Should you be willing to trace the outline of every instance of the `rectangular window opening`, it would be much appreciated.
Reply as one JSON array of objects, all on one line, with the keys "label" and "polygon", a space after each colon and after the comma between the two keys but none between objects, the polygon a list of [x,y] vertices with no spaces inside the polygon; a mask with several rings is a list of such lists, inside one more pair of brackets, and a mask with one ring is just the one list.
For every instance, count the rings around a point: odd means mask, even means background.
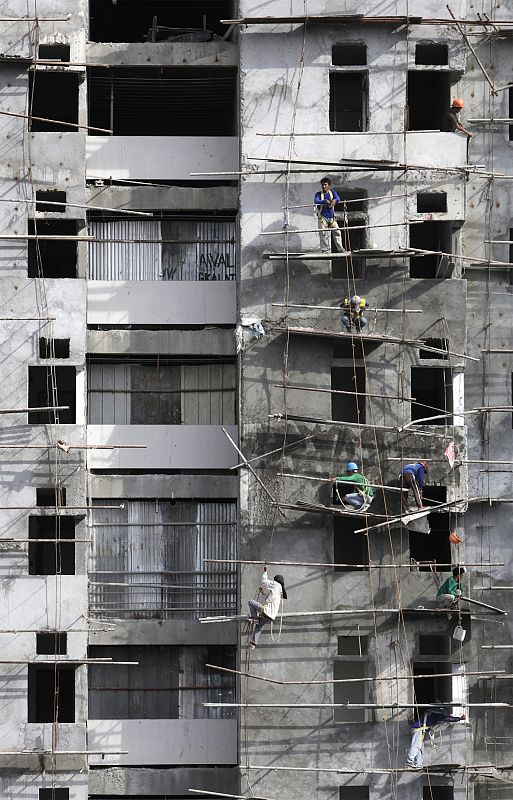
[{"label": "rectangular window opening", "polygon": [[36,653],[43,655],[65,655],[67,652],[67,632],[52,631],[46,632],[38,632],[36,635]]},{"label": "rectangular window opening", "polygon": [[[451,552],[449,534],[452,529],[450,512],[442,512],[434,512],[428,515],[428,522],[430,530],[429,534],[409,531],[410,560],[420,565],[413,568],[425,571],[451,572]],[[434,487],[424,486],[423,495],[425,500],[433,499],[444,503],[446,499],[446,487]],[[436,489],[444,490],[437,497]],[[445,565],[441,567],[437,565]]]},{"label": "rectangular window opening", "polygon": [[365,43],[359,42],[346,42],[334,44],[332,48],[332,64],[335,66],[358,66],[367,64],[367,48]]},{"label": "rectangular window opening", "polygon": [[337,636],[337,652],[339,656],[367,656],[369,651],[369,636],[365,635]]},{"label": "rectangular window opening", "polygon": [[[334,572],[362,571],[368,568],[369,560],[368,537],[361,533],[358,534],[353,532],[362,526],[361,520],[334,516],[334,531],[333,535],[334,549],[334,563],[348,565],[334,567]],[[333,503],[338,504],[338,498],[335,498]]]},{"label": "rectangular window opening", "polygon": [[[367,191],[359,188],[351,189],[344,187],[335,187],[341,201],[336,208],[336,218],[341,230],[343,247],[352,252],[363,249],[367,246],[367,230],[364,226],[368,224],[367,201]],[[332,278],[337,279],[351,280],[365,279],[365,259],[354,256],[350,259],[332,259]],[[332,250],[336,249],[332,243]]]},{"label": "rectangular window opening", "polygon": [[452,786],[439,786],[431,784],[423,787],[423,791],[422,800],[454,800],[454,790]]},{"label": "rectangular window opening", "polygon": [[38,190],[36,193],[36,212],[64,213],[66,209],[64,205],[53,205],[56,204],[66,204],[66,192],[57,190]]},{"label": "rectangular window opening", "polygon": [[448,46],[446,43],[432,42],[417,42],[415,50],[415,65],[434,65],[441,66],[448,65]]},{"label": "rectangular window opening", "polygon": [[365,351],[364,342],[360,339],[353,338],[352,340],[344,339],[333,342],[333,359],[363,359]]},{"label": "rectangular window opening", "polygon": [[[444,425],[452,423],[452,373],[449,368],[437,367],[415,367],[411,366],[411,395],[416,399],[411,405],[411,421],[426,425]],[[420,422],[424,418],[424,423]]]},{"label": "rectangular window opening", "polygon": [[[360,678],[368,677],[368,637],[356,636],[342,637],[338,636],[338,654],[333,663],[333,680],[342,680],[352,678]],[[334,703],[366,703],[368,696],[368,686],[366,682],[358,681],[352,683],[333,683]],[[338,723],[360,723],[368,721],[370,717],[367,709],[363,708],[348,709],[341,707],[334,709],[334,721]]]},{"label": "rectangular window opening", "polygon": [[422,70],[408,72],[407,100],[408,104],[408,130],[440,131],[442,127],[450,106],[450,74],[446,72]]},{"label": "rectangular window opening", "polygon": [[54,366],[28,366],[28,406],[36,408],[52,407],[56,405],[61,406],[68,406],[68,409],[43,411],[32,411],[28,413],[28,424],[74,424],[76,420],[76,367]]},{"label": "rectangular window opening", "polygon": [[77,220],[59,219],[28,219],[28,235],[55,236],[60,238],[54,239],[29,239],[28,244],[28,278],[77,278],[77,240],[65,237],[77,237]]},{"label": "rectangular window opening", "polygon": [[447,212],[447,193],[441,191],[439,192],[423,192],[417,193],[417,213],[443,213]]},{"label": "rectangular window opening", "polygon": [[39,789],[38,800],[69,800],[69,788],[46,788],[44,789]]},{"label": "rectangular window opening", "polygon": [[369,800],[369,791],[370,791],[368,786],[340,786],[339,789],[339,800]]},{"label": "rectangular window opening", "polygon": [[59,488],[53,487],[36,488],[36,505],[41,507],[62,506],[66,506],[66,487],[61,487]]},{"label": "rectangular window opening", "polygon": [[[425,704],[436,704],[445,705],[451,703],[453,698],[452,688],[453,684],[453,680],[452,664],[447,661],[440,661],[436,662],[430,661],[414,661],[413,666],[415,702],[421,707]],[[419,678],[418,675],[425,675],[429,677]]]},{"label": "rectangular window opening", "polygon": [[[30,541],[28,551],[30,575],[75,575],[75,517],[61,515],[59,516],[29,516],[29,539],[34,541]],[[50,541],[40,541],[46,539]]]},{"label": "rectangular window opening", "polygon": [[61,358],[65,359],[70,357],[70,339],[51,339],[44,337],[39,337],[39,355],[41,359],[57,358]]},{"label": "rectangular window opening", "polygon": [[59,62],[70,62],[70,45],[61,43],[53,43],[51,44],[39,44],[38,53],[38,60],[49,60]]},{"label": "rectangular window opening", "polygon": [[[437,279],[449,278],[452,274],[455,265],[450,256],[453,252],[453,226],[451,221],[427,221],[421,223],[417,223],[409,225],[409,239],[410,247],[430,251],[427,255],[410,256],[410,278]],[[439,255],[441,253],[450,255]]]},{"label": "rectangular window opening", "polygon": [[[446,351],[448,350],[448,343],[447,339],[439,338],[427,338],[423,340],[427,346]],[[428,350],[419,349],[419,359],[448,359],[448,354],[444,355],[439,353],[435,353]]]},{"label": "rectangular window opening", "polygon": [[75,722],[75,668],[55,664],[47,666],[28,664],[28,723],[50,723],[54,722],[70,723]]},{"label": "rectangular window opening", "polygon": [[450,656],[452,651],[451,648],[451,637],[447,635],[433,634],[419,634],[419,656]]},{"label": "rectangular window opening", "polygon": [[331,389],[349,392],[348,394],[332,394],[332,419],[338,421],[352,422],[364,424],[366,419],[365,408],[366,404],[365,391],[365,368],[362,366],[352,367],[331,367]]},{"label": "rectangular window opening", "polygon": [[[80,77],[78,73],[67,71],[50,71],[38,70],[29,73],[29,107],[33,116],[29,121],[29,131],[34,132],[54,132],[59,133],[74,132],[78,131],[79,85]],[[44,118],[47,122],[33,117]]]},{"label": "rectangular window opening", "polygon": [[354,73],[346,72],[331,72],[330,77],[330,130],[345,132],[364,132],[367,128],[367,97],[368,93],[367,86],[367,73],[361,72]]}]

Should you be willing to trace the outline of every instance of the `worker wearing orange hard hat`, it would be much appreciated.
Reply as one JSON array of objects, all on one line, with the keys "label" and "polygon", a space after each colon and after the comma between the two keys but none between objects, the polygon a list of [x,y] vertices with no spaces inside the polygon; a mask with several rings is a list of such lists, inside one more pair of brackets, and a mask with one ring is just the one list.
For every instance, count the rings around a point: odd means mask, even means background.
[{"label": "worker wearing orange hard hat", "polygon": [[452,104],[444,119],[441,130],[445,132],[461,132],[465,134],[470,138],[473,138],[473,134],[463,127],[459,120],[458,116],[464,106],[464,101],[460,98],[455,98],[452,102]]}]

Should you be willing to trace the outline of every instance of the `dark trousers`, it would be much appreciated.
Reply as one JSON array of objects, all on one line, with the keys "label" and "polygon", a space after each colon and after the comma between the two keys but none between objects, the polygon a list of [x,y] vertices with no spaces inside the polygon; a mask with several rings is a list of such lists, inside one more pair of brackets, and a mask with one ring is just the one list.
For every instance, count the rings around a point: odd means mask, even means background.
[{"label": "dark trousers", "polygon": [[257,621],[254,627],[251,642],[255,647],[258,643],[262,629],[267,622],[272,622],[271,618],[263,613],[263,605],[254,600],[249,600],[248,604],[250,612],[250,616]]},{"label": "dark trousers", "polygon": [[[412,491],[416,504],[419,509],[422,508],[422,495],[414,474],[407,472],[401,474],[401,488],[406,488]],[[403,513],[408,513],[407,500],[409,496],[409,491],[405,498],[403,493],[401,498],[402,502],[402,509]]]}]

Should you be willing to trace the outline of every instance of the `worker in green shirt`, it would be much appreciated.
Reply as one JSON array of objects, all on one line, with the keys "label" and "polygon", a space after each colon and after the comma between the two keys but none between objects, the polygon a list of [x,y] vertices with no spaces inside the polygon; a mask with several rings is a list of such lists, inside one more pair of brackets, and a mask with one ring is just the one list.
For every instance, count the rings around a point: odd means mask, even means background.
[{"label": "worker in green shirt", "polygon": [[[371,503],[373,498],[373,490],[365,478],[359,471],[358,465],[354,462],[348,462],[346,466],[346,475],[342,476],[336,476],[335,481],[335,486],[338,498],[343,505],[349,504],[350,507],[359,510]],[[354,484],[355,491],[349,493],[342,497],[337,486],[340,483],[349,483]]]},{"label": "worker in green shirt", "polygon": [[461,582],[463,575],[466,571],[463,566],[453,568],[452,574],[440,587],[437,592],[437,600],[440,605],[445,606],[451,606],[456,603],[457,603],[461,594]]}]

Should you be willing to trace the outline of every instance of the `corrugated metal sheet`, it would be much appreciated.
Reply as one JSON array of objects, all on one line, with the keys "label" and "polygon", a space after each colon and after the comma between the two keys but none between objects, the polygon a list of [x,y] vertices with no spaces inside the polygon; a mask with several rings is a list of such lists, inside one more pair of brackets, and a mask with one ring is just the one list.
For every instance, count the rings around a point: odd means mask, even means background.
[{"label": "corrugated metal sheet", "polygon": [[224,564],[204,566],[204,558],[234,559],[236,551],[236,502],[169,501],[123,500],[113,502],[125,503],[122,509],[95,509],[90,513],[93,543],[90,565],[91,580],[90,613],[103,616],[111,614],[123,618],[171,618],[194,619],[200,614],[225,613],[236,609],[236,570]]},{"label": "corrugated metal sheet", "polygon": [[96,280],[154,281],[162,279],[161,244],[161,224],[159,220],[117,220],[104,222],[92,219],[90,223],[90,234],[98,239],[135,239],[152,240],[146,243],[114,242],[91,242],[89,246],[89,279]]},{"label": "corrugated metal sheet", "polygon": [[[163,279],[168,280],[201,281],[223,281],[236,279],[236,254],[235,221],[199,220],[166,221],[162,222],[163,238],[167,240],[181,239],[185,243],[163,243],[162,261]],[[196,239],[201,241],[194,244]]]}]

